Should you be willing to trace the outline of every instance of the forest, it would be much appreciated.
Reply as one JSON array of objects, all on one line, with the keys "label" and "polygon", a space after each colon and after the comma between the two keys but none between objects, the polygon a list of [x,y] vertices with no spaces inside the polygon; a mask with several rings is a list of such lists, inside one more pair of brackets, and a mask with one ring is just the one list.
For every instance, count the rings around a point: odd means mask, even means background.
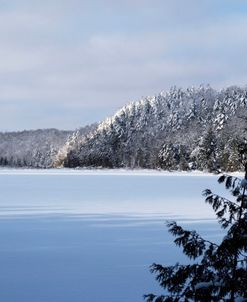
[{"label": "forest", "polygon": [[38,130],[6,133],[0,133],[0,166],[45,168],[60,167],[73,168],[77,167],[100,168],[138,168],[188,171],[188,170],[215,171],[234,171],[241,170],[240,156],[246,151],[247,101],[247,89],[234,86],[218,91],[208,86],[201,86],[196,88],[189,88],[185,89],[174,87],[167,91],[151,97],[147,97],[128,104],[119,110],[112,116],[101,122],[72,131],[64,131],[53,129]]}]

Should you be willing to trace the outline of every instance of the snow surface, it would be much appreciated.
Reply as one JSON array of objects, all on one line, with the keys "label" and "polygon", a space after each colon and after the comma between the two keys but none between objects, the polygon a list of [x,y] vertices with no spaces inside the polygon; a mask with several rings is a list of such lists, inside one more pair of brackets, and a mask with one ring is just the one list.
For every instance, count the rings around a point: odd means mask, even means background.
[{"label": "snow surface", "polygon": [[143,301],[142,295],[151,292],[160,292],[159,287],[147,268],[154,262],[166,264],[173,264],[179,260],[188,261],[172,243],[173,238],[166,232],[165,220],[175,220],[190,229],[199,230],[202,235],[216,242],[222,234],[220,228],[215,222],[212,210],[205,204],[201,192],[207,187],[218,193],[224,193],[223,187],[217,184],[217,176],[200,174],[168,173],[154,171],[68,170],[34,170],[0,169],[0,190],[1,194],[0,205],[0,301],[51,302],[57,301],[62,302],[84,302],[99,301],[106,302]]},{"label": "snow surface", "polygon": [[199,171],[193,171],[189,172],[183,171],[167,171],[155,169],[108,169],[90,169],[78,168],[74,169],[68,168],[44,169],[38,169],[32,168],[28,169],[20,168],[8,168],[0,167],[0,175],[11,175],[15,174],[20,175],[59,175],[63,176],[72,175],[114,175],[131,176],[135,175],[144,176],[188,176],[214,176],[213,174],[205,172]]}]

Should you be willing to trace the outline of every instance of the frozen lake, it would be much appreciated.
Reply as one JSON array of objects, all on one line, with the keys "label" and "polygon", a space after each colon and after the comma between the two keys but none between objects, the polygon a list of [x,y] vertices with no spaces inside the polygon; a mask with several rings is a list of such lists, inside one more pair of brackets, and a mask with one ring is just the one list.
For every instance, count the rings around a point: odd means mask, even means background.
[{"label": "frozen lake", "polygon": [[160,291],[153,277],[149,272],[149,266],[154,262],[171,265],[178,261],[187,261],[181,254],[180,249],[174,246],[173,239],[166,231],[165,220],[176,220],[184,226],[200,231],[206,238],[217,241],[222,232],[215,221],[213,212],[200,193],[207,188],[217,193],[225,195],[223,186],[217,184],[217,176],[198,174],[173,174],[157,172],[96,171],[58,170],[41,171],[33,170],[1,170],[0,172],[0,287],[0,301],[9,302],[90,302],[94,301],[111,302],[134,302],[143,301],[142,294]]}]

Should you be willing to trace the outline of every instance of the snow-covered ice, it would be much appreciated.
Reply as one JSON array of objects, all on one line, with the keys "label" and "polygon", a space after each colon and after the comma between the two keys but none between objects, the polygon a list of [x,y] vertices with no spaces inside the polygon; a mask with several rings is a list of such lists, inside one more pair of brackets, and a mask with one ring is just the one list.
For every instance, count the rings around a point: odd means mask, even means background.
[{"label": "snow-covered ice", "polygon": [[142,301],[143,294],[159,290],[153,276],[149,272],[147,267],[154,262],[173,265],[177,260],[186,261],[181,252],[172,242],[173,238],[166,232],[165,221],[170,219],[176,220],[191,229],[197,229],[209,239],[217,241],[222,232],[215,222],[213,212],[205,203],[201,193],[206,187],[217,193],[224,193],[223,186],[217,184],[217,176],[201,174],[167,173],[156,171],[68,170],[34,170],[0,169],[0,190],[1,194],[0,205],[0,301],[51,302],[57,301],[62,302],[72,301],[77,302],[105,301],[109,302]]}]

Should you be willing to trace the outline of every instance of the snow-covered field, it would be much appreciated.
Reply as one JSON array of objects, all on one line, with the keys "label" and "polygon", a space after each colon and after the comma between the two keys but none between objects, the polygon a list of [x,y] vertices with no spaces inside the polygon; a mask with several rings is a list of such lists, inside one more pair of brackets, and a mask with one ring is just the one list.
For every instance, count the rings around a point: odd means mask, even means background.
[{"label": "snow-covered field", "polygon": [[222,232],[216,223],[210,206],[205,204],[201,192],[208,187],[215,192],[225,195],[223,186],[217,184],[217,177],[200,173],[189,174],[183,173],[165,173],[157,171],[67,170],[26,170],[0,169],[0,176],[0,301],[9,302],[23,301],[28,302],[89,302],[93,301],[112,302],[141,302],[143,294],[159,290],[153,276],[149,273],[148,268],[153,262],[172,264],[179,260],[186,261],[179,249],[172,244],[172,238],[166,231],[165,220],[176,220],[189,228],[200,230],[201,234],[212,240],[217,241]]}]

